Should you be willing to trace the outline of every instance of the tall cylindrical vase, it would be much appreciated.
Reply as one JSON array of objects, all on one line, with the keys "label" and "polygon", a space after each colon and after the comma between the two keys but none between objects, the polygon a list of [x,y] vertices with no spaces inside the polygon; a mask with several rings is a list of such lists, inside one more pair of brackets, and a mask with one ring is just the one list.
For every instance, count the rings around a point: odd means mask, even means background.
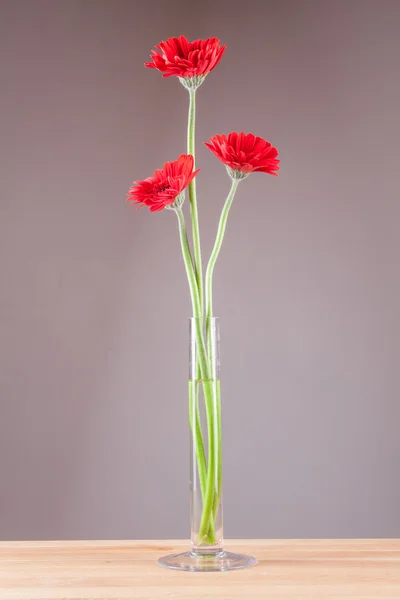
[{"label": "tall cylindrical vase", "polygon": [[222,571],[236,569],[254,565],[256,561],[253,557],[225,551],[223,545],[222,486],[222,438],[219,343],[219,320],[215,317],[206,319],[194,318],[189,319],[189,384],[188,388],[189,404],[188,410],[190,434],[190,493],[191,537],[190,550],[184,553],[165,556],[158,561],[159,565],[170,568],[193,571]]}]

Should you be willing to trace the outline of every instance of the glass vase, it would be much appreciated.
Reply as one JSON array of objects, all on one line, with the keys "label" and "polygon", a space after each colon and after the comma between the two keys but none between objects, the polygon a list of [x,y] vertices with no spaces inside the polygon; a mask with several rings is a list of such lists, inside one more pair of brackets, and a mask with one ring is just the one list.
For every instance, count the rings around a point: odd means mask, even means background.
[{"label": "glass vase", "polygon": [[192,571],[225,571],[255,565],[254,557],[225,551],[223,545],[222,476],[222,442],[219,337],[219,320],[214,317],[206,319],[194,318],[189,319],[189,384],[188,388],[189,404],[188,410],[190,433],[190,503],[191,533],[190,550],[184,553],[165,556],[157,560],[160,566],[176,569]]}]

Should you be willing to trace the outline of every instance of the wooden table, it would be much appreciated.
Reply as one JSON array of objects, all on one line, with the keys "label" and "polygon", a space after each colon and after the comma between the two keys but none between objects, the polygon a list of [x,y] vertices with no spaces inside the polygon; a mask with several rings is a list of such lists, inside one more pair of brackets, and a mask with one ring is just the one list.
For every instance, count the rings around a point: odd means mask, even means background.
[{"label": "wooden table", "polygon": [[122,599],[147,600],[197,600],[339,599],[370,600],[377,599],[400,600],[400,540],[385,540],[242,540],[226,542],[226,549],[252,554],[258,559],[258,565],[250,569],[221,573],[191,573],[167,570],[156,566],[156,559],[163,554],[187,549],[187,542],[154,541],[142,542],[137,541],[23,542],[0,543],[0,600],[7,600],[118,600]]}]

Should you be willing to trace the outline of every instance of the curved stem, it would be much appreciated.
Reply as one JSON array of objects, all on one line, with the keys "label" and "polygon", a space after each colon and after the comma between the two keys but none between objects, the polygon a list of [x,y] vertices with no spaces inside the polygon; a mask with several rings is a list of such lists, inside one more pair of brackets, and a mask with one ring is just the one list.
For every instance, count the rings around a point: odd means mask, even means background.
[{"label": "curved stem", "polygon": [[[200,537],[205,536],[209,522],[216,516],[220,499],[222,482],[221,430],[220,425],[219,386],[216,394],[214,394],[212,380],[203,383],[205,394],[208,430],[209,450],[208,448],[209,460],[206,490],[203,511],[200,528]],[[221,214],[213,250],[206,271],[206,304],[207,342],[210,366],[213,364],[212,347],[209,328],[209,323],[213,313],[212,302],[212,280],[213,272],[222,244],[226,228],[227,219],[239,181],[233,178],[231,187]]]},{"label": "curved stem", "polygon": [[178,218],[180,237],[182,252],[188,280],[193,309],[193,313],[196,318],[196,331],[198,350],[199,374],[203,380],[209,379],[209,368],[202,327],[203,325],[200,302],[195,274],[193,268],[186,230],[184,215],[180,207],[174,209]]},{"label": "curved stem", "polygon": [[207,423],[208,451],[208,463],[206,489],[200,526],[199,535],[200,539],[206,539],[210,524],[214,519],[213,511],[214,501],[215,482],[216,460],[216,448],[215,411],[213,392],[213,380],[203,380],[203,386],[205,401]]},{"label": "curved stem", "polygon": [[201,316],[201,308],[199,298],[197,283],[193,267],[192,260],[187,235],[184,215],[181,208],[174,209],[178,219],[180,238],[182,253],[189,285],[193,311],[194,316]]},{"label": "curved stem", "polygon": [[193,449],[197,459],[200,487],[202,499],[204,503],[207,473],[206,461],[204,445],[201,429],[198,402],[198,393],[199,381],[189,381],[189,419],[192,432],[194,449]]},{"label": "curved stem", "polygon": [[[200,414],[198,400],[199,381],[189,381],[189,418],[192,435],[193,451],[195,456],[199,478],[201,496],[203,505],[205,502],[207,479],[208,475],[206,458],[201,426]],[[204,539],[209,543],[213,543],[216,537],[213,514],[211,514],[209,519],[208,530]]]},{"label": "curved stem", "polygon": [[225,232],[228,215],[238,186],[239,180],[233,179],[230,191],[225,202],[221,215],[218,227],[216,239],[214,245],[207,268],[206,273],[205,295],[206,297],[206,313],[207,321],[213,315],[212,296],[212,282],[213,272],[222,244]]},{"label": "curved stem", "polygon": [[[196,190],[196,178],[194,178],[189,185],[189,192],[190,210],[192,225],[195,272],[200,304],[200,314],[197,316],[203,316],[203,278],[200,236],[197,205]],[[189,92],[190,101],[189,102],[188,124],[187,133],[187,152],[195,158],[195,108],[196,90],[192,88]]]},{"label": "curved stem", "polygon": [[175,209],[178,220],[181,245],[184,262],[189,285],[195,319],[196,325],[197,352],[199,369],[199,373],[201,377],[203,386],[207,418],[208,434],[208,462],[207,475],[204,496],[204,502],[199,534],[202,539],[206,540],[210,543],[214,543],[215,537],[213,523],[214,483],[216,463],[215,440],[214,397],[209,372],[209,368],[202,327],[201,308],[196,279],[191,258],[186,229],[184,215],[180,206]]},{"label": "curved stem", "polygon": [[[210,417],[209,427],[213,427],[212,411],[210,412],[212,405],[212,397],[209,392],[208,387],[204,385],[204,380],[208,381],[208,364],[203,335],[200,303],[198,293],[197,284],[194,271],[188,242],[184,215],[181,207],[174,209],[178,219],[181,247],[188,280],[193,309],[193,313],[196,317],[196,333],[199,369],[200,375],[203,380],[205,403],[208,408],[207,413]],[[206,474],[203,470],[201,451],[201,444],[204,452],[204,445],[201,438],[200,444],[201,433],[199,416],[196,411],[196,421],[193,433],[195,440],[197,436],[196,449],[200,451],[200,455],[197,451],[197,457],[200,461],[199,465],[200,481],[203,483],[202,488],[202,495],[205,501],[208,487],[209,471],[213,471],[214,458],[213,453],[209,454],[209,460],[208,471]],[[207,529],[215,539],[214,527],[211,523],[212,513],[208,510],[208,518],[209,520]],[[191,424],[193,420],[189,413]],[[194,401],[189,398],[189,403]]]}]

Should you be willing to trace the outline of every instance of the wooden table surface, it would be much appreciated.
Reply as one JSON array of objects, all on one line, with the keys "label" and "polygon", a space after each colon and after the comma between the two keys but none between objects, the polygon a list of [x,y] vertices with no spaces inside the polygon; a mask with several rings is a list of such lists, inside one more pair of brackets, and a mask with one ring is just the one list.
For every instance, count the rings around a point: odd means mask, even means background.
[{"label": "wooden table surface", "polygon": [[250,569],[220,573],[192,573],[168,570],[156,566],[156,559],[164,554],[187,549],[188,542],[150,541],[8,542],[0,542],[0,600],[120,600],[124,599],[153,600],[207,600],[330,599],[365,600],[381,599],[400,600],[400,539],[378,540],[239,540],[226,542],[226,549],[252,554],[258,559],[258,565]]}]

